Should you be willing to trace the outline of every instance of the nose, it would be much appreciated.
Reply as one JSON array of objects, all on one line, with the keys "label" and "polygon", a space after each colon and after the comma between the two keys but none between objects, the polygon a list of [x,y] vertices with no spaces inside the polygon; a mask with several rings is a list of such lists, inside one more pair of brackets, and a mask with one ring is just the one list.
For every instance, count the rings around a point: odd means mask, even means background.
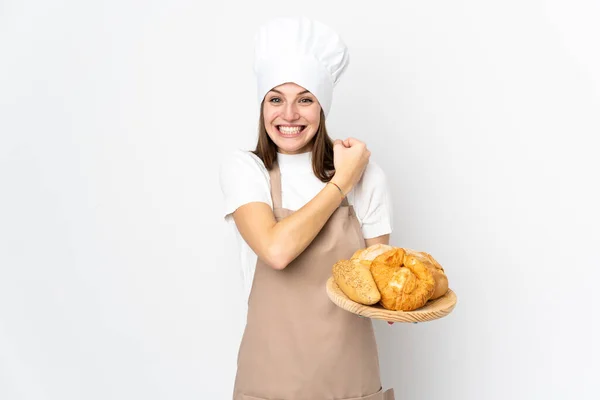
[{"label": "nose", "polygon": [[293,121],[299,118],[299,112],[298,114],[297,104],[294,102],[288,102],[285,106],[282,117],[286,120],[289,121]]}]

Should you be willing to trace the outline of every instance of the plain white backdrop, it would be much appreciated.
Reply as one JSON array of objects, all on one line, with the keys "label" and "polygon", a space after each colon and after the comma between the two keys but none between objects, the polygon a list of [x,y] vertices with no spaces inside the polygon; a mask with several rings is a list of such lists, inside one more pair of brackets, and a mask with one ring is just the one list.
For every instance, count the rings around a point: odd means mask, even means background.
[{"label": "plain white backdrop", "polygon": [[252,69],[253,36],[257,27],[271,17],[300,14],[326,22],[340,33],[350,50],[351,64],[336,90],[327,126],[333,138],[355,137],[367,142],[373,157],[386,171],[394,200],[394,230],[390,244],[430,252],[445,267],[459,304],[449,317],[418,325],[375,322],[384,387],[395,387],[397,399],[595,399],[600,397],[598,332],[599,216],[600,55],[598,49],[600,6],[596,1],[432,1],[424,2],[360,1],[149,1],[1,0],[0,5],[0,400],[230,399],[242,322],[239,314],[240,278],[226,244],[217,169],[221,155],[235,148],[253,148],[258,118]]}]

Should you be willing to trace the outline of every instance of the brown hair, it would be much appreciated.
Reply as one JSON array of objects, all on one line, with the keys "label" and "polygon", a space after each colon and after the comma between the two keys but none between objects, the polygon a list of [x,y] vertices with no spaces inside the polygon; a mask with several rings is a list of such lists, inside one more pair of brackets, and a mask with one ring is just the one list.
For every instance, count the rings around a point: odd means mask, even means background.
[{"label": "brown hair", "polygon": [[[320,123],[316,133],[312,140],[312,165],[315,176],[324,182],[330,181],[335,171],[333,160],[333,141],[328,135],[325,123],[325,115],[321,108],[320,115]],[[258,132],[258,139],[256,147],[252,153],[259,157],[263,162],[267,170],[271,170],[277,158],[277,147],[268,134],[265,127],[263,109],[264,99],[260,107],[260,114]]]}]

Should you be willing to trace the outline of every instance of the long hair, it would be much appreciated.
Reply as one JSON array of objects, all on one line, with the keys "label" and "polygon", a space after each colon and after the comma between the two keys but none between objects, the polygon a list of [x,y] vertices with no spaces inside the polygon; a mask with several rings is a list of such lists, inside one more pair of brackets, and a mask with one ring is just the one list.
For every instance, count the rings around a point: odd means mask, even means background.
[{"label": "long hair", "polygon": [[[315,176],[324,182],[329,182],[335,173],[333,151],[333,142],[327,132],[325,121],[325,115],[321,108],[320,115],[320,123],[315,136],[311,139],[312,145],[312,165]],[[267,170],[271,170],[275,161],[277,160],[277,147],[268,134],[265,127],[263,109],[264,99],[260,107],[260,114],[258,130],[258,138],[255,150],[251,152],[259,157],[263,162]]]}]

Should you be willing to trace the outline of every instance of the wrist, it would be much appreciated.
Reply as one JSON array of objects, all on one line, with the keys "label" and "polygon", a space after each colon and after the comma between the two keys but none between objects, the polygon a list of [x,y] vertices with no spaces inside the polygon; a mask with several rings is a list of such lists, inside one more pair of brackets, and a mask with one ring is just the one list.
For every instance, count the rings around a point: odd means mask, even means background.
[{"label": "wrist", "polygon": [[339,194],[341,200],[343,200],[345,198],[345,194],[339,185],[338,185],[332,181],[328,181],[330,182],[327,182],[327,186],[332,186]]},{"label": "wrist", "polygon": [[343,194],[343,196],[346,196],[350,191],[352,189],[351,186],[342,179],[336,179],[334,176],[329,182],[337,186]]}]

